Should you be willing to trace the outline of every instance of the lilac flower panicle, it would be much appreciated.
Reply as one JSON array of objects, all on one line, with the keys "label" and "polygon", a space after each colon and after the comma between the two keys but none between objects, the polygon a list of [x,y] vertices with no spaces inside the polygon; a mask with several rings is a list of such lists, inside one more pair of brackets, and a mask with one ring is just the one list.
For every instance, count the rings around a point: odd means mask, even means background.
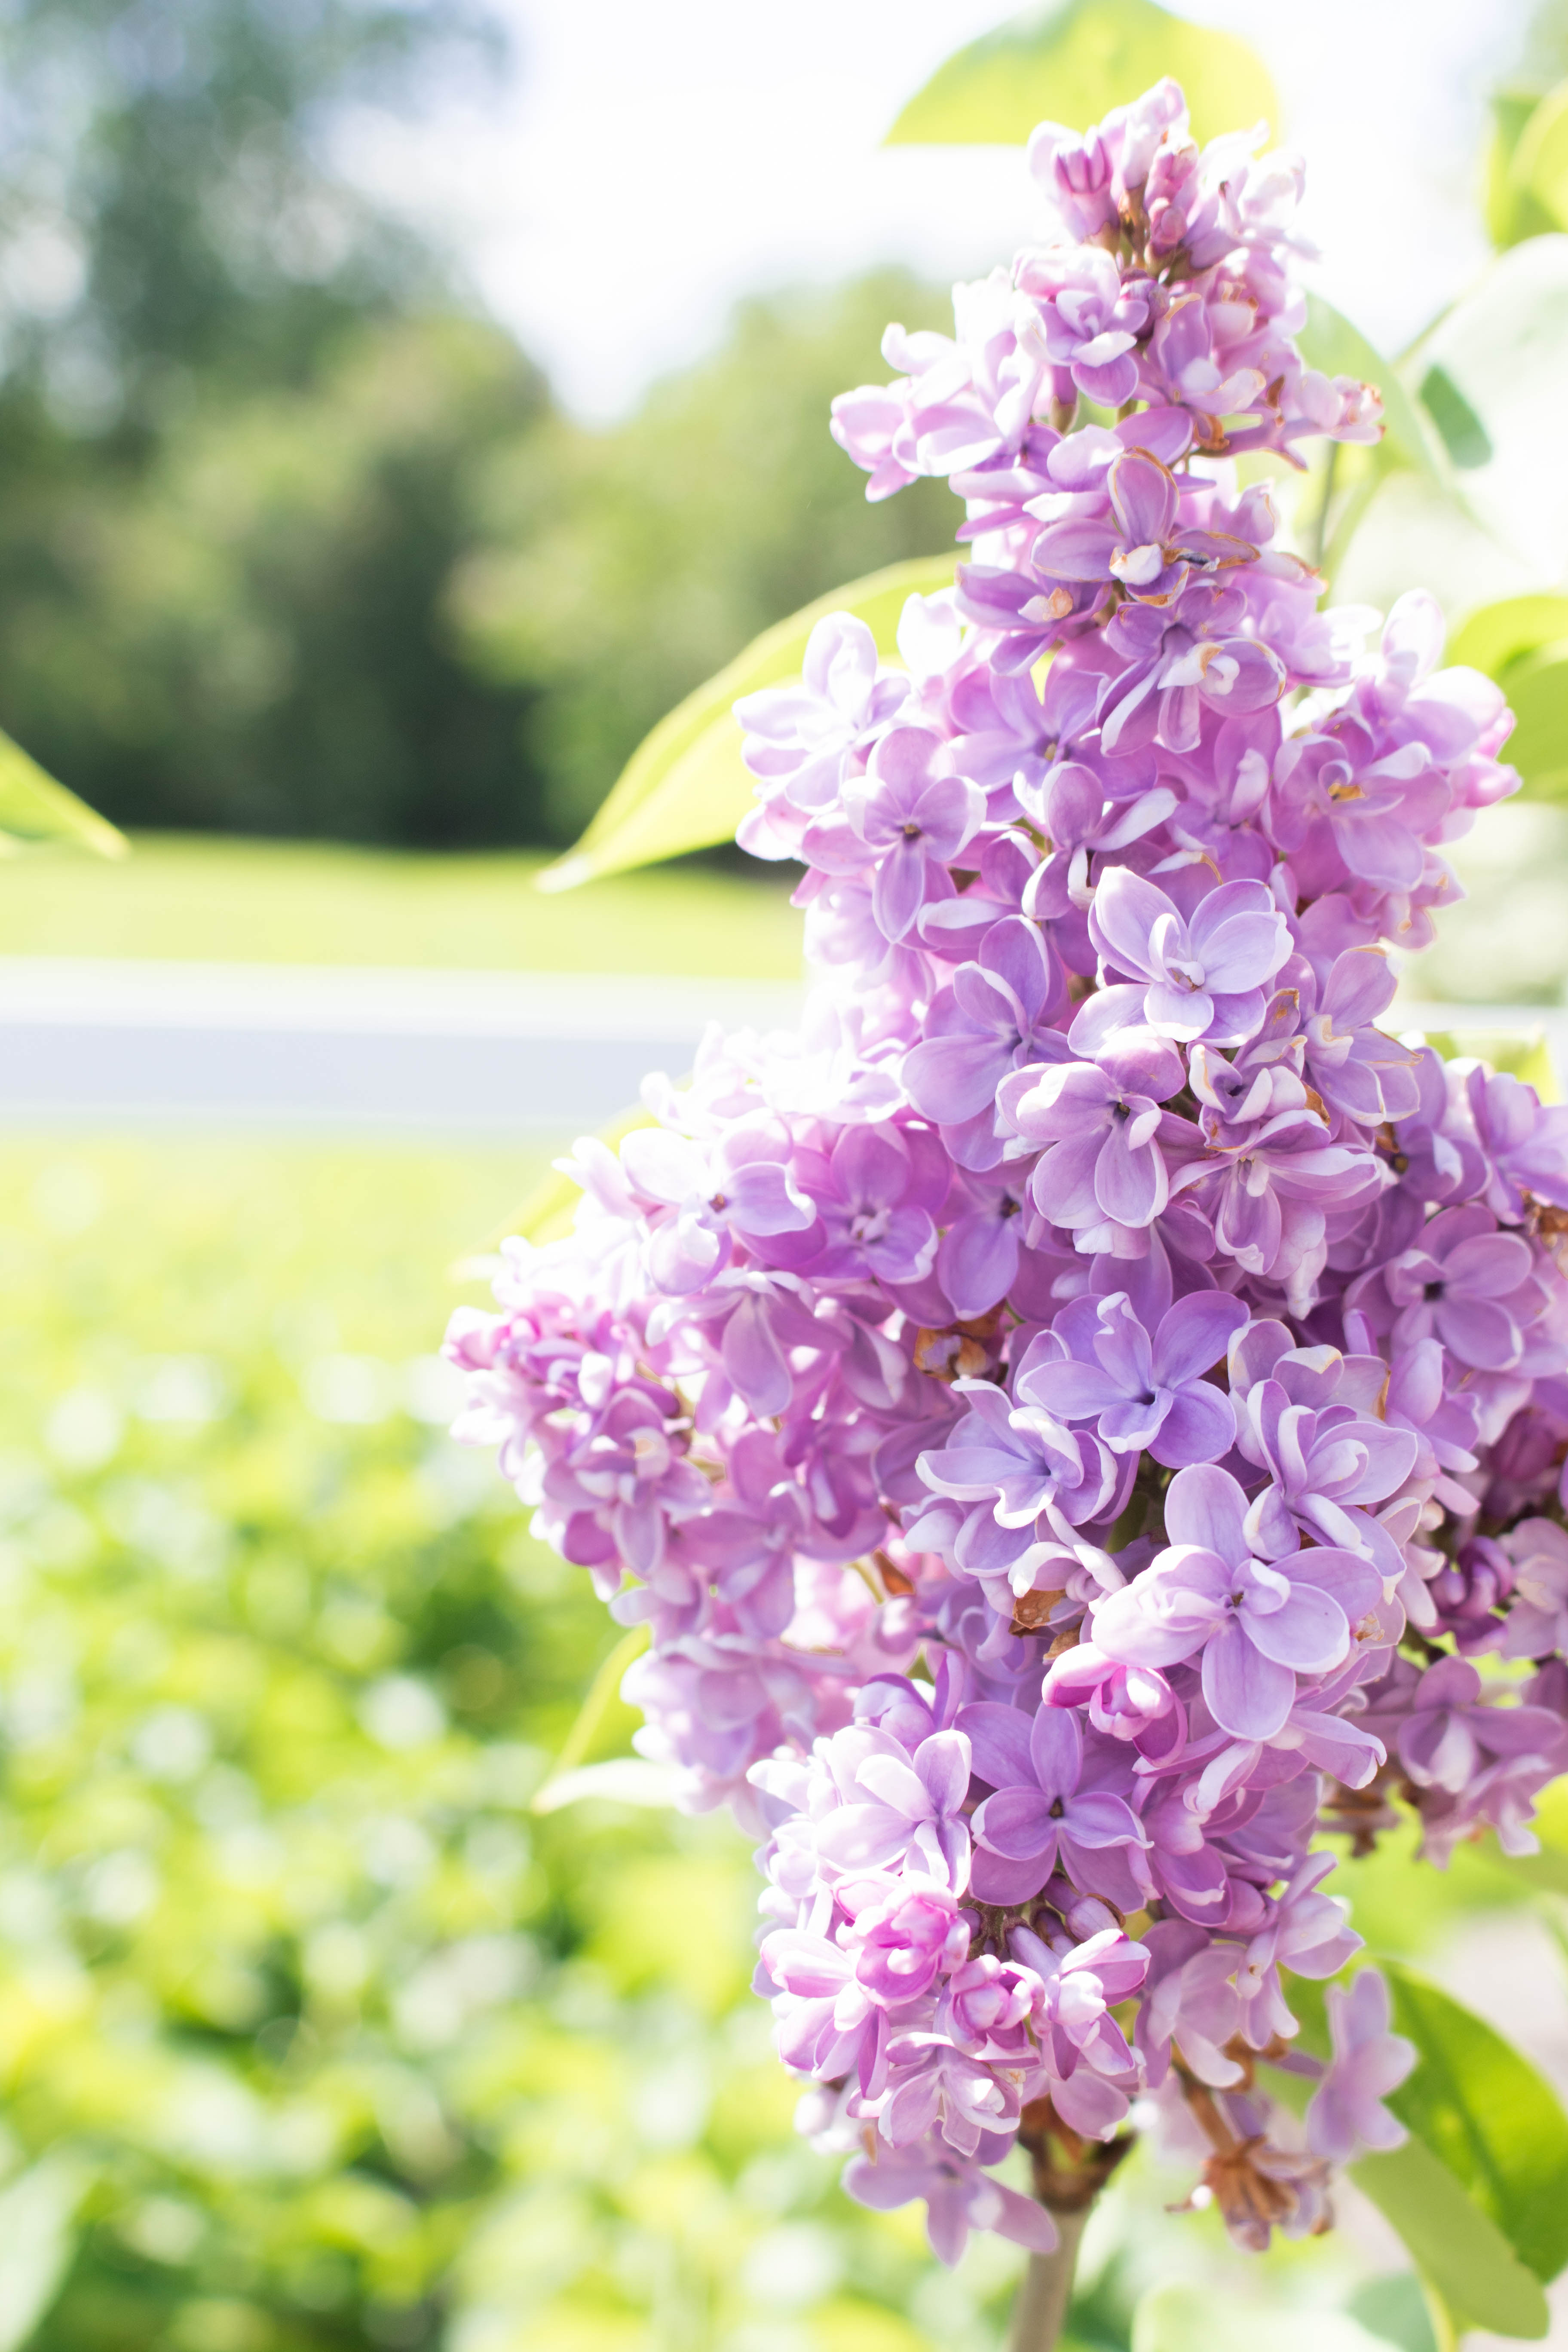
[{"label": "lilac flower panicle", "polygon": [[[923,2200],[936,2252],[954,2261],[973,2229],[1048,2251],[1053,2221],[996,2170],[1044,2116],[1091,2144],[1153,2111],[1247,2246],[1327,2222],[1331,2168],[1402,2136],[1387,2104],[1411,2063],[1373,1969],[1328,1990],[1332,2063],[1293,2058],[1292,1982],[1337,1977],[1359,1945],[1313,1842],[1321,1816],[1367,1841],[1406,1812],[1434,1863],[1480,1832],[1528,1853],[1535,1799],[1568,1762],[1568,1120],[1521,1081],[1389,1035],[1390,949],[1418,950],[1458,890],[1443,848],[1515,783],[1499,689],[1441,661],[1442,615],[1419,590],[1386,616],[1320,609],[1320,584],[1233,458],[1378,437],[1376,392],[1308,367],[1298,347],[1300,165],[1236,138],[1199,150],[1169,80],[1084,133],[1042,124],[1029,147],[1047,236],[956,299],[952,335],[888,330],[892,380],[836,401],[831,429],[880,498],[941,475],[963,506],[954,587],[908,600],[892,657],[852,614],[816,622],[800,676],[736,705],[756,799],[739,836],[760,857],[795,861],[815,988],[798,1033],[708,1032],[688,1081],[647,1083],[647,1125],[563,1162],[584,1196],[568,1237],[504,1249],[494,1314],[455,1315],[446,1348],[468,1385],[459,1438],[493,1448],[541,1533],[648,1643],[623,1685],[686,1808],[729,1807],[756,1839],[763,1888],[758,1974],[809,2137],[847,2158],[846,2189],[879,2210]],[[1259,2054],[1319,2074],[1301,2145],[1251,2077]]]}]

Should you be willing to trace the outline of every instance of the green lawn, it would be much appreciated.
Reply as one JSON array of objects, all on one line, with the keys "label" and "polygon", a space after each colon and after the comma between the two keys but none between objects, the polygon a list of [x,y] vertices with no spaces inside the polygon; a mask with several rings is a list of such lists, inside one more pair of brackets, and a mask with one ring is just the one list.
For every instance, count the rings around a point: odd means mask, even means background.
[{"label": "green lawn", "polygon": [[157,835],[136,836],[131,858],[115,865],[68,851],[41,852],[0,866],[0,951],[15,954],[689,974],[793,980],[800,971],[802,922],[782,878],[760,867],[755,880],[684,866],[606,880],[559,897],[536,892],[532,878],[547,860],[521,854],[437,856],[272,841]]}]

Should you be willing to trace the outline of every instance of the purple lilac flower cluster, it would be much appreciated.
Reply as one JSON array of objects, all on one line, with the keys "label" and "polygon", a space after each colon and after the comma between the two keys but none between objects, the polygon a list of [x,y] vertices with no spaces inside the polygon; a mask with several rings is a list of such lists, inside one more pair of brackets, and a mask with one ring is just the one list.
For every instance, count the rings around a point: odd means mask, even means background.
[{"label": "purple lilac flower cluster", "polygon": [[1444,627],[1429,597],[1405,597],[1368,653],[1369,614],[1321,613],[1317,578],[1275,542],[1267,488],[1237,488],[1233,456],[1377,435],[1376,394],[1305,366],[1289,261],[1300,170],[1233,140],[1197,152],[1169,82],[1081,139],[1046,126],[1031,151],[1061,233],[984,284],[958,289],[956,339],[889,331],[897,383],[840,400],[834,429],[883,496],[921,473],[950,477],[973,556],[950,593],[910,600],[892,667],[853,616],[817,625],[800,681],[739,704],[758,800],[741,837],[758,855],[801,861],[809,954],[824,976],[798,1034],[709,1034],[688,1087],[649,1081],[649,1126],[568,1162],[584,1197],[568,1241],[508,1246],[497,1315],[459,1314],[447,1349],[470,1378],[463,1438],[495,1444],[542,1532],[649,1642],[625,1685],[689,1807],[728,1804],[763,1839],[763,1991],[815,2137],[850,2155],[846,2186],[877,2206],[925,2198],[937,2250],[951,2258],[973,2225],[1048,2247],[1049,2213],[994,2174],[1013,2145],[1118,2148],[1135,2109],[1193,2149],[1238,2238],[1322,2227],[1330,2163],[1400,2137],[1381,2100],[1410,2063],[1373,1971],[1330,1999],[1339,2051],[1298,2130],[1257,2084],[1259,2057],[1299,2067],[1287,1977],[1332,1977],[1357,1946],[1313,1839],[1324,1822],[1365,1845],[1409,1808],[1435,1862],[1486,1827],[1521,1852],[1536,1792],[1568,1763],[1568,1117],[1516,1079],[1399,1044],[1376,1024],[1394,992],[1384,949],[1420,947],[1456,887],[1441,848],[1518,781],[1499,758],[1512,721],[1494,685],[1438,663]]}]

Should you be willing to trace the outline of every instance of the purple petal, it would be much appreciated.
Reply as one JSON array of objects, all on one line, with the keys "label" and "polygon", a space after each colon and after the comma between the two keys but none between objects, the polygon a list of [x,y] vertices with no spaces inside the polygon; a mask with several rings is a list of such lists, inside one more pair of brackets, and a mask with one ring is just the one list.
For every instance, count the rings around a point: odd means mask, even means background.
[{"label": "purple petal", "polygon": [[937,1276],[958,1318],[967,1319],[982,1316],[1005,1297],[1016,1280],[1019,1263],[1018,1219],[976,1211],[955,1223],[942,1238],[936,1262]]},{"label": "purple petal", "polygon": [[1203,1694],[1215,1722],[1234,1738],[1253,1741],[1270,1738],[1284,1726],[1295,1696],[1295,1676],[1288,1667],[1264,1657],[1248,1639],[1238,1619],[1232,1617],[1222,1625],[1205,1648],[1202,1671]]},{"label": "purple petal", "polygon": [[892,942],[901,941],[910,928],[924,898],[926,854],[920,839],[900,839],[879,865],[873,889],[873,912],[879,929]]},{"label": "purple petal", "polygon": [[1327,1673],[1343,1662],[1350,1646],[1350,1632],[1343,1610],[1327,1592],[1304,1583],[1292,1585],[1290,1597],[1280,1608],[1266,1615],[1248,1610],[1245,1617],[1246,1635],[1265,1658],[1303,1674]]},{"label": "purple petal", "polygon": [[1195,1546],[1216,1555],[1230,1567],[1237,1567],[1252,1556],[1245,1528],[1247,1498],[1236,1478],[1216,1465],[1200,1465],[1181,1469],[1166,1494],[1164,1516],[1168,1538],[1173,1544]]},{"label": "purple petal", "polygon": [[1095,1162],[1095,1196],[1105,1215],[1122,1224],[1139,1228],[1152,1222],[1168,1205],[1169,1185],[1163,1159],[1156,1145],[1148,1142],[1136,1149],[1130,1140],[1131,1122],[1115,1117]]},{"label": "purple petal", "polygon": [[1196,1379],[1226,1354],[1232,1337],[1247,1326],[1248,1310],[1239,1300],[1222,1292],[1195,1292],[1175,1303],[1161,1322],[1153,1340],[1152,1365],[1154,1377],[1160,1384],[1177,1389]]},{"label": "purple petal", "polygon": [[1029,1720],[1021,1711],[989,1700],[968,1704],[958,1712],[955,1727],[971,1739],[973,1773],[995,1790],[1016,1786],[1029,1787],[1035,1780],[1029,1748]]},{"label": "purple petal", "polygon": [[1216,1462],[1234,1444],[1237,1417],[1228,1394],[1199,1380],[1173,1396],[1162,1423],[1149,1442],[1149,1450],[1162,1465],[1176,1468]]},{"label": "purple petal", "polygon": [[1077,1717],[1068,1710],[1037,1709],[1030,1726],[1029,1739],[1032,1776],[1047,1797],[1053,1801],[1068,1798],[1077,1786],[1082,1766],[1082,1738]]},{"label": "purple petal", "polygon": [[1058,1824],[1051,1811],[1052,1801],[1037,1790],[1012,1786],[985,1800],[972,1818],[972,1831],[977,1843],[1010,1861],[1029,1861],[1054,1852]]}]

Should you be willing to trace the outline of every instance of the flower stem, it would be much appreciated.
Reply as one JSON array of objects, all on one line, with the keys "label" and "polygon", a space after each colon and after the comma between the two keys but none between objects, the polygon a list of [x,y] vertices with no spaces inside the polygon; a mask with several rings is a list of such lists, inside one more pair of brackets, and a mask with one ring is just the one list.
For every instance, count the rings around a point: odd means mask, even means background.
[{"label": "flower stem", "polygon": [[1053,2352],[1062,2329],[1069,2304],[1078,2250],[1089,2211],[1085,2210],[1055,2214],[1059,2243],[1052,2254],[1033,2254],[1017,2294],[1009,2352]]}]

